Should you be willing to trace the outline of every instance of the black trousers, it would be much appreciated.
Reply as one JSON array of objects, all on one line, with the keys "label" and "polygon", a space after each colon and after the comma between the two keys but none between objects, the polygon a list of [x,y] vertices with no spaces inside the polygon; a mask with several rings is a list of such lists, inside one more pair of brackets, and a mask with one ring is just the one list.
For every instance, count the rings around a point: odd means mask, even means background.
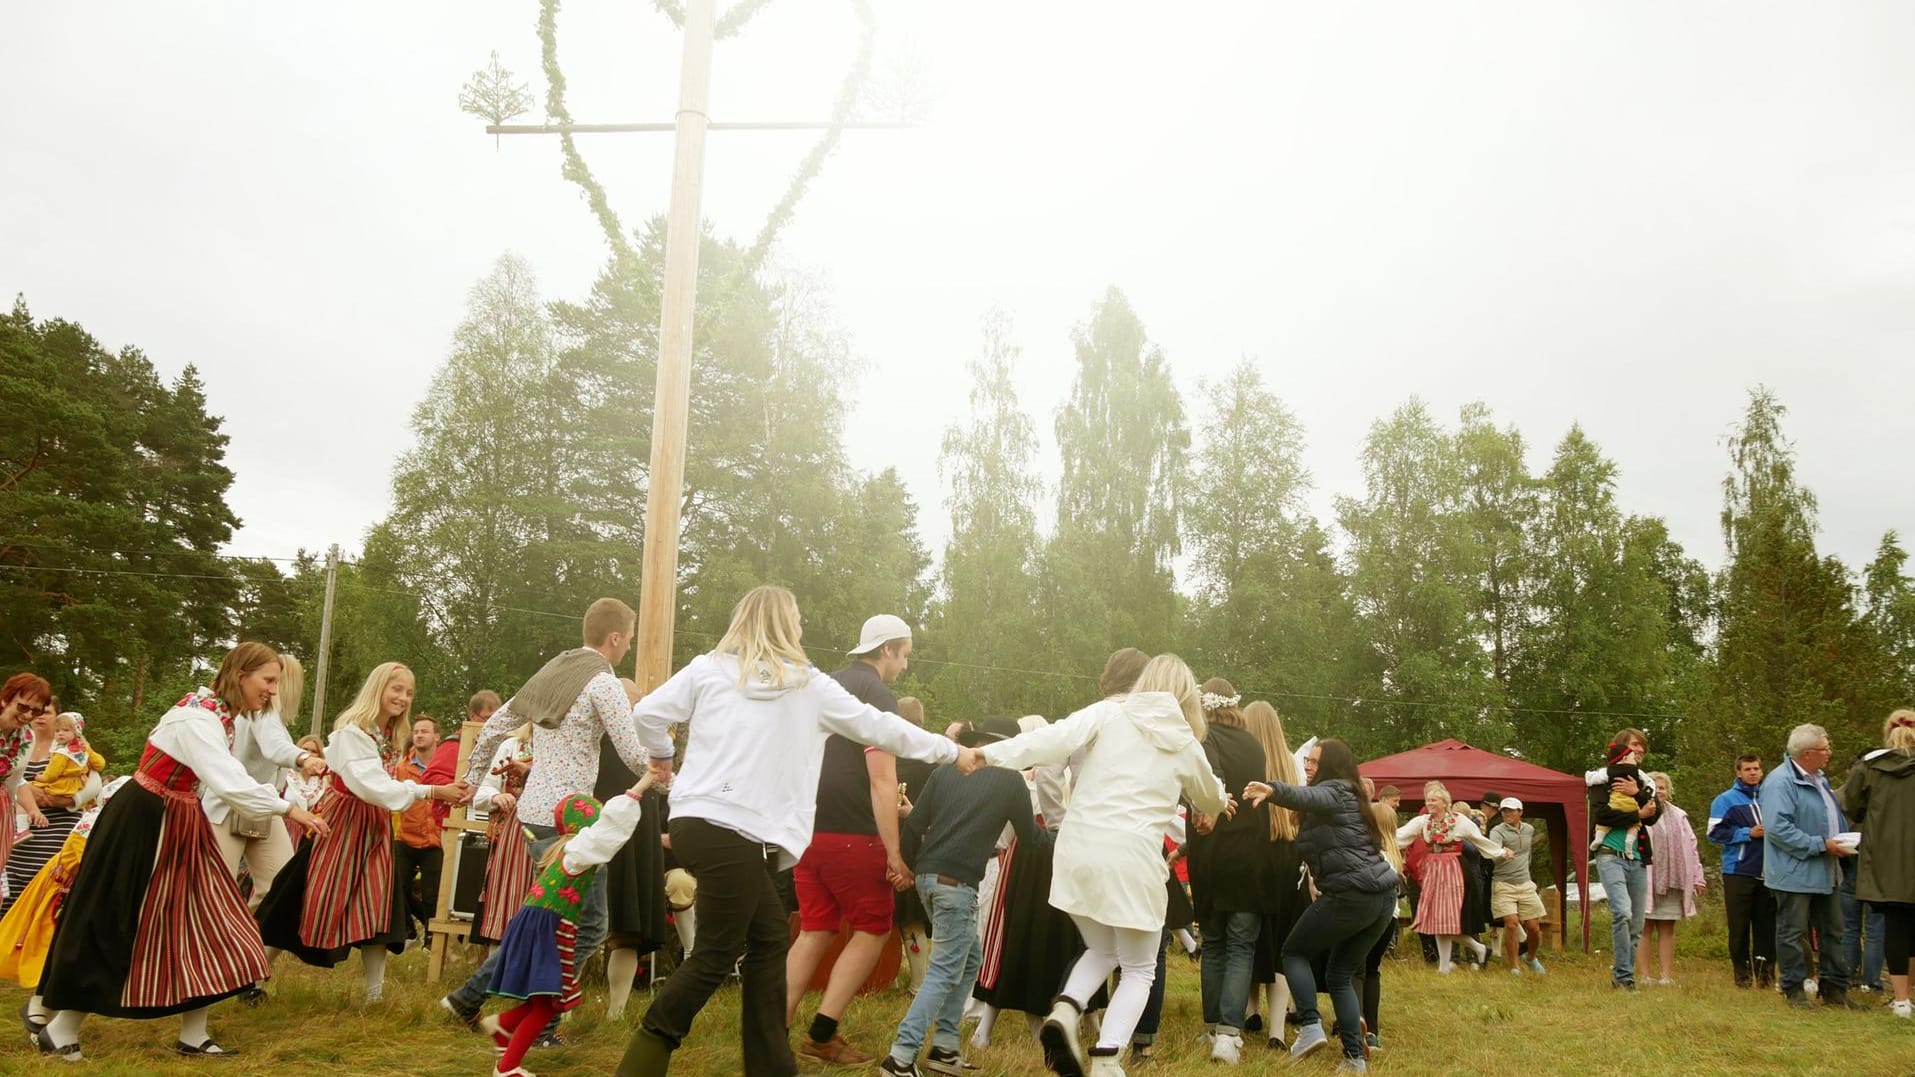
[{"label": "black trousers", "polygon": [[1723,877],[1725,908],[1728,926],[1728,946],[1736,983],[1745,985],[1757,979],[1766,988],[1775,974],[1776,942],[1776,918],[1774,898],[1760,878],[1727,874]]},{"label": "black trousers", "polygon": [[697,817],[674,817],[669,824],[674,856],[698,880],[695,902],[698,936],[692,955],[659,988],[640,1026],[674,1046],[688,1037],[694,1020],[742,957],[742,990],[740,1024],[743,1052],[743,1072],[756,1077],[791,1077],[798,1072],[785,1023],[785,963],[789,939],[787,918],[763,844]]},{"label": "black trousers", "polygon": [[[408,919],[426,925],[437,915],[439,893],[444,856],[442,847],[436,845],[426,848],[417,848],[395,839],[392,844],[395,873],[407,898]],[[412,885],[416,874],[418,881],[417,891]],[[408,924],[408,938],[413,933]]]}]

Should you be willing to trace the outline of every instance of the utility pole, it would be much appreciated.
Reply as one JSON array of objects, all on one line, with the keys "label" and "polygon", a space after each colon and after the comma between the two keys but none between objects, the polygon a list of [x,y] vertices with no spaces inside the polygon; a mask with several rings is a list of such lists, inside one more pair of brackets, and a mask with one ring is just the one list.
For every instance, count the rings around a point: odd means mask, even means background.
[{"label": "utility pole", "polygon": [[670,677],[675,615],[681,505],[699,247],[702,235],[700,216],[714,18],[713,0],[689,0],[686,4],[679,104],[677,112],[672,190],[668,218],[663,294],[641,583],[636,681],[640,690],[647,693]]},{"label": "utility pole", "polygon": [[335,542],[328,550],[326,566],[326,582],[322,610],[322,619],[313,694],[312,731],[313,736],[320,736],[328,673],[331,633],[337,571],[340,555],[339,547]]}]

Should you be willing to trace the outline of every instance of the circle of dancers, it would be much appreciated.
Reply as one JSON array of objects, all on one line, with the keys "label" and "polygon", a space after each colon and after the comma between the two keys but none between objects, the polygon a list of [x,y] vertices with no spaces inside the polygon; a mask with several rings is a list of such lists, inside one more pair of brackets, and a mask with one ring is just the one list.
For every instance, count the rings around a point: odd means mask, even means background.
[{"label": "circle of dancers", "polygon": [[[624,1007],[640,958],[675,928],[685,954],[637,1021],[616,1071],[623,1077],[663,1076],[688,1040],[713,993],[736,978],[743,1072],[774,1077],[797,1073],[800,1058],[902,1075],[974,1073],[959,1026],[975,1019],[969,1047],[984,1047],[1004,1013],[1020,1013],[1056,1074],[1112,1077],[1155,1052],[1163,1011],[1166,953],[1197,948],[1185,925],[1201,924],[1203,1034],[1214,1062],[1238,1064],[1250,1036],[1297,1059],[1334,1047],[1338,1072],[1364,1072],[1380,1041],[1380,961],[1395,941],[1406,866],[1398,842],[1415,843],[1421,862],[1415,929],[1434,938],[1445,971],[1458,944],[1482,960],[1466,909],[1464,847],[1504,865],[1530,848],[1518,800],[1499,802],[1509,841],[1493,840],[1436,785],[1424,792],[1429,809],[1401,828],[1340,739],[1312,740],[1294,754],[1277,713],[1215,677],[1201,684],[1180,658],[1123,648],[1108,659],[1096,700],[1064,718],[959,722],[943,735],[922,729],[922,706],[889,690],[911,661],[911,627],[889,614],[870,618],[844,669],[825,675],[806,656],[798,603],[787,589],[761,585],[740,599],[723,639],[648,694],[614,673],[633,645],[634,611],[609,597],[585,612],[581,646],[553,657],[508,701],[475,696],[470,717],[484,719],[463,775],[426,751],[437,731],[413,726],[414,673],[398,661],[377,666],[325,738],[291,739],[282,716],[297,714],[304,676],[298,661],[255,642],[235,646],[211,678],[159,717],[131,774],[108,782],[79,716],[58,712],[46,680],[23,672],[0,687],[0,766],[23,827],[2,830],[0,973],[33,991],[19,1015],[40,1052],[79,1062],[87,1018],[179,1018],[176,1052],[213,1058],[241,1053],[208,1026],[216,1002],[266,1002],[275,961],[335,968],[357,953],[366,1001],[381,999],[388,955],[403,951],[415,921],[405,818],[467,802],[487,810],[491,852],[472,940],[492,944],[484,963],[439,1002],[449,1016],[492,1042],[494,1074],[522,1077],[532,1048],[558,1043],[561,1018],[580,1001],[580,968],[605,947],[613,1017]],[[881,963],[895,926],[907,943],[912,1000],[890,1044],[877,1055],[846,1041],[840,1022]],[[1914,810],[1915,714],[1897,711],[1872,784],[1877,819]],[[1534,885],[1513,865],[1497,868],[1496,902],[1511,909],[1512,972],[1539,972]],[[1638,789],[1626,736],[1599,780]],[[1908,886],[1903,867],[1876,860],[1871,891]],[[1890,970],[1908,971],[1906,917],[1890,932]],[[797,1020],[808,986],[823,978],[810,1022]],[[851,933],[827,973],[820,971],[844,921]],[[1618,820],[1661,821],[1632,799]],[[1907,976],[1894,981],[1906,1017]]]}]

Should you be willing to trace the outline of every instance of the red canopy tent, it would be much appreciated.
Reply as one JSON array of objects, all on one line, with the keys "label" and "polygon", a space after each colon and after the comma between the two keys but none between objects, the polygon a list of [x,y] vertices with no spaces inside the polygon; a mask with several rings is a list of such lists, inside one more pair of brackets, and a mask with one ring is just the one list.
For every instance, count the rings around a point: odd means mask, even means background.
[{"label": "red canopy tent", "polygon": [[[1579,888],[1584,950],[1589,949],[1588,808],[1583,779],[1493,752],[1478,749],[1451,738],[1424,747],[1362,763],[1359,771],[1378,785],[1396,785],[1402,790],[1404,803],[1421,805],[1424,782],[1441,780],[1458,803],[1476,803],[1487,790],[1523,800],[1526,820],[1545,820],[1557,892],[1566,894],[1569,859],[1563,854],[1572,853]],[[1562,943],[1567,945],[1567,916],[1559,926]]]}]

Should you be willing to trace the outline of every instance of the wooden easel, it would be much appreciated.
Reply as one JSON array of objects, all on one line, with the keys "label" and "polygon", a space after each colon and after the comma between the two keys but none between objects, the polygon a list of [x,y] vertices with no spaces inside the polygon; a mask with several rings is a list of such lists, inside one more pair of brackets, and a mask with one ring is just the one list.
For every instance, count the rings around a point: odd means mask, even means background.
[{"label": "wooden easel", "polygon": [[[437,913],[428,925],[429,949],[427,981],[436,984],[442,977],[447,951],[452,941],[468,942],[473,929],[473,920],[453,916],[450,909],[456,884],[456,859],[462,835],[469,832],[485,833],[489,823],[469,818],[468,805],[459,804],[452,807],[443,825],[442,844],[445,866],[450,870],[442,874]],[[484,723],[468,721],[462,724],[455,777],[462,778],[467,772],[473,746],[484,727]]]}]

